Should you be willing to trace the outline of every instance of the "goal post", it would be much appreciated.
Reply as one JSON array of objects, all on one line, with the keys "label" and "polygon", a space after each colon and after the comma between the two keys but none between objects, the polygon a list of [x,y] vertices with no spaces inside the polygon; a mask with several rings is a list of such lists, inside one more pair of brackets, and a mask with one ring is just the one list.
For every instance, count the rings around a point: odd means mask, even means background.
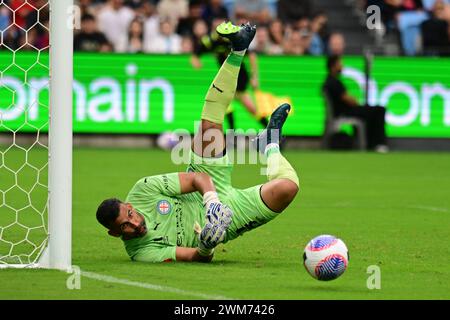
[{"label": "goal post", "polygon": [[[0,24],[0,203],[0,268],[47,268],[65,270],[71,269],[72,249],[72,108],[73,64],[73,0],[51,0],[40,2],[40,7],[35,6],[36,1],[24,0],[14,7],[9,0],[0,0],[0,14],[10,19],[8,27]],[[37,28],[47,34],[47,44],[37,41]],[[26,23],[18,18],[25,12],[32,13]],[[48,127],[48,140],[44,133]]]},{"label": "goal post", "polygon": [[50,110],[49,133],[49,228],[48,263],[47,267],[57,269],[68,269],[71,265],[72,229],[72,116],[73,112],[72,103],[73,61],[73,15],[73,0],[50,0]]}]

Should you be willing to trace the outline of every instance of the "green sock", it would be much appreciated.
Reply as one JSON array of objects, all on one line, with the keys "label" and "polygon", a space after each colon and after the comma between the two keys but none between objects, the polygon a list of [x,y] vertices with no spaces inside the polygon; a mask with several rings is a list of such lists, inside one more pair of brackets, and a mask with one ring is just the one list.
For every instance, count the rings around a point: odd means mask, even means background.
[{"label": "green sock", "polygon": [[299,179],[296,172],[288,161],[284,158],[280,152],[279,145],[274,143],[273,143],[266,146],[265,153],[267,160],[267,176],[269,181],[276,179],[287,179],[295,183],[299,188]]},{"label": "green sock", "polygon": [[231,52],[221,67],[206,95],[201,118],[215,123],[222,124],[227,110],[235,95],[239,70],[244,57],[245,51],[240,52]]}]

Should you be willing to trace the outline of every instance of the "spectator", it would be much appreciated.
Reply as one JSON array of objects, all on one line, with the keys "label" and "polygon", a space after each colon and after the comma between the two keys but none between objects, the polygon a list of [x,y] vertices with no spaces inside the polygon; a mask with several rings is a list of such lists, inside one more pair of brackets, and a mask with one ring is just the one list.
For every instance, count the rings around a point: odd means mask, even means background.
[{"label": "spectator", "polygon": [[208,27],[205,21],[201,19],[197,19],[199,20],[196,20],[193,26],[193,36],[194,42],[199,43],[201,43],[202,38],[208,34]]},{"label": "spectator", "polygon": [[191,37],[189,36],[183,36],[181,42],[181,53],[192,53],[193,51],[193,42]]},{"label": "spectator", "polygon": [[330,101],[334,116],[343,116],[355,117],[364,121],[367,133],[367,142],[368,148],[379,152],[384,153],[388,151],[387,142],[385,131],[385,108],[378,106],[361,106],[354,97],[350,96],[341,80],[339,78],[343,68],[340,56],[333,55],[328,58],[327,65],[328,75],[323,86],[324,91]]},{"label": "spectator", "polygon": [[250,47],[251,50],[259,54],[263,54],[276,55],[284,53],[282,47],[272,43],[270,39],[268,28],[264,26],[259,26],[255,38]]},{"label": "spectator", "polygon": [[9,6],[14,12],[14,24],[24,29],[27,29],[27,20],[26,22],[27,17],[32,11],[36,11],[32,5],[34,4],[34,1],[32,0],[26,2],[23,0],[11,0],[9,4]]},{"label": "spectator", "polygon": [[82,17],[89,14],[89,15],[96,16],[97,13],[96,6],[92,4],[92,0],[78,0],[78,5],[80,9],[80,11],[81,17]]},{"label": "spectator", "polygon": [[312,8],[310,0],[278,0],[278,18],[285,23],[289,23],[298,20],[303,17],[309,17],[311,14]]},{"label": "spectator", "polygon": [[[48,31],[42,27],[44,26],[48,28],[48,20],[44,21],[45,20],[41,21],[42,26],[36,25],[28,30],[26,33],[17,28],[9,28],[15,30],[13,31],[14,37],[12,46],[15,46],[15,50],[20,48],[21,51],[28,50],[46,50],[49,46],[49,40]],[[6,36],[6,45],[8,42],[8,36]]]},{"label": "spectator", "polygon": [[50,39],[49,32],[50,28],[49,19],[50,19],[49,14],[49,10],[47,10],[41,9],[39,18],[40,22],[41,23],[37,25],[32,28],[32,29],[36,30],[36,40],[34,43],[34,47],[40,50],[48,49],[50,44]]},{"label": "spectator", "polygon": [[311,42],[308,50],[310,54],[315,55],[323,55],[325,52],[325,44],[324,40],[328,36],[326,35],[327,31],[326,28],[327,20],[327,16],[322,11],[314,16],[312,20],[310,25],[311,31]]},{"label": "spectator", "polygon": [[74,51],[83,51],[96,52],[101,51],[102,46],[103,46],[108,42],[104,34],[98,31],[96,22],[95,17],[89,14],[87,14],[81,17],[81,31],[74,36]]},{"label": "spectator", "polygon": [[152,3],[148,2],[144,2],[141,8],[141,12],[144,26],[144,49],[149,47],[152,38],[159,34],[160,19],[156,12],[156,8]]},{"label": "spectator", "polygon": [[396,5],[400,12],[397,15],[397,25],[400,32],[402,47],[405,55],[412,56],[417,54],[420,32],[420,26],[424,21],[428,19],[428,13],[424,11],[424,8],[421,0],[389,0],[390,5]]},{"label": "spectator", "polygon": [[31,50],[46,50],[49,46],[49,37],[48,33],[49,23],[49,13],[47,1],[43,0],[31,0],[27,2],[14,0],[6,4],[16,11],[12,17],[11,11],[2,6],[0,10],[4,13],[6,19],[3,20],[9,24],[4,27],[9,27],[6,32],[3,33],[3,44],[12,49]]},{"label": "spectator", "polygon": [[450,13],[450,5],[445,3],[443,0],[437,0],[435,1],[432,14],[429,20],[425,21],[422,25],[423,48],[426,55],[431,55],[446,56],[450,55]]},{"label": "spectator", "polygon": [[189,13],[187,17],[183,18],[180,19],[178,24],[177,33],[183,36],[191,36],[194,23],[199,19],[201,19],[202,11],[202,6],[200,1],[198,0],[194,0],[196,1],[191,1],[189,5]]},{"label": "spectator", "polygon": [[207,5],[203,8],[202,14],[202,18],[208,23],[208,26],[211,26],[212,21],[216,18],[219,18],[228,19],[228,13],[227,9],[223,6],[222,0],[209,0]]},{"label": "spectator", "polygon": [[129,8],[123,5],[123,0],[109,0],[107,5],[100,10],[98,16],[98,27],[101,32],[104,33],[108,41],[112,44],[115,51],[118,52],[125,52],[126,50],[127,41],[129,26],[131,22],[135,17],[135,12]]},{"label": "spectator", "polygon": [[310,26],[310,19],[307,17],[302,17],[300,18],[292,23],[291,23],[294,28],[300,30],[309,30]]},{"label": "spectator", "polygon": [[436,1],[433,6],[431,11],[435,11],[436,10],[435,14],[439,15],[441,18],[449,23],[450,23],[450,0],[428,0],[431,1]]},{"label": "spectator", "polygon": [[[367,5],[377,4],[381,9],[381,15],[387,30],[388,31],[397,27],[400,33],[401,46],[405,55],[413,56],[420,52],[421,26],[423,22],[430,19],[431,13],[435,0],[367,0]],[[445,0],[446,3],[450,3],[450,0]]]},{"label": "spectator", "polygon": [[19,40],[20,44],[21,50],[32,50],[48,48],[48,36],[46,42],[38,32],[37,28],[32,28],[27,31],[27,35],[23,37]]},{"label": "spectator", "polygon": [[4,30],[9,26],[11,22],[10,17],[10,12],[9,10],[2,6],[1,8],[0,6],[0,32]]},{"label": "spectator", "polygon": [[[30,30],[33,29],[34,36],[33,34],[34,41],[28,40],[28,43],[35,45],[35,47],[40,49],[43,48],[48,47],[49,42],[48,29],[43,28],[47,22],[48,23],[50,16],[49,6],[47,0],[32,0],[34,1],[29,1],[37,10],[34,9],[28,12],[28,13],[24,18],[26,26],[26,29]],[[37,23],[40,22],[40,24]]]},{"label": "spectator", "polygon": [[288,37],[284,44],[284,53],[292,55],[303,55],[307,53],[307,49],[309,46],[309,42],[310,36],[308,31],[304,29],[303,30],[293,29],[288,33]]},{"label": "spectator", "polygon": [[336,32],[330,35],[328,43],[328,55],[330,56],[334,55],[341,56],[345,53],[345,39],[342,33]]},{"label": "spectator", "polygon": [[135,18],[130,24],[128,36],[127,51],[127,52],[132,53],[140,53],[144,51],[144,28],[142,20],[138,18]]},{"label": "spectator", "polygon": [[241,0],[234,3],[233,12],[234,19],[238,20],[243,19],[247,21],[251,21],[253,23],[258,23],[262,24],[267,23],[274,18],[271,12],[267,2],[264,0]]},{"label": "spectator", "polygon": [[321,28],[320,28],[318,33],[321,38],[323,42],[323,43],[327,43],[330,35],[330,31],[328,25],[328,17],[326,13],[324,12],[320,12],[312,19],[316,20],[317,18],[320,22]]},{"label": "spectator", "polygon": [[8,28],[3,32],[3,40],[1,48],[4,46],[8,47],[9,49],[14,50],[18,48],[19,46],[19,34],[17,31],[17,27],[13,26]]},{"label": "spectator", "polygon": [[277,20],[272,21],[269,26],[269,35],[271,40],[274,44],[275,45],[282,47],[284,43],[284,27],[281,21],[277,19]]},{"label": "spectator", "polygon": [[386,29],[388,31],[396,29],[396,17],[400,9],[400,2],[403,0],[367,0],[367,6],[376,5],[380,10],[381,14],[381,18]]},{"label": "spectator", "polygon": [[157,10],[158,14],[163,20],[170,19],[173,25],[177,25],[179,19],[187,17],[189,13],[189,8],[187,0],[161,0],[157,6]]},{"label": "spectator", "polygon": [[168,20],[162,20],[160,24],[160,33],[152,38],[147,47],[146,52],[154,53],[158,53],[175,54],[181,52],[181,37],[174,32],[175,28],[171,20],[167,19]]},{"label": "spectator", "polygon": [[202,68],[202,64],[200,58],[204,53],[212,53],[214,54],[219,65],[227,58],[229,51],[229,42],[223,38],[218,35],[215,29],[219,24],[226,20],[222,18],[214,18],[211,25],[211,32],[208,33],[208,27],[205,21],[199,20],[194,24],[193,33],[194,50],[191,59],[191,65],[196,69]]},{"label": "spectator", "polygon": [[193,30],[192,40],[193,44],[193,49],[192,53],[195,53],[191,57],[191,65],[196,69],[202,68],[202,64],[199,56],[205,51],[211,49],[209,47],[212,43],[211,39],[208,34],[208,27],[205,21],[200,19],[194,23]]}]

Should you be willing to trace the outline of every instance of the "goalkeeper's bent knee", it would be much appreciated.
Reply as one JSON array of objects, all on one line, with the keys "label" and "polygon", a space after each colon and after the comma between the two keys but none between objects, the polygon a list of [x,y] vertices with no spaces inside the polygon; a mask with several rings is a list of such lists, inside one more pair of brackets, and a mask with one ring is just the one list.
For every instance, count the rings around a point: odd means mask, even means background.
[{"label": "goalkeeper's bent knee", "polygon": [[299,180],[298,176],[296,172],[289,162],[283,157],[278,148],[267,154],[267,176],[269,181],[276,179],[286,179],[291,181],[295,183],[295,184],[299,189]]}]

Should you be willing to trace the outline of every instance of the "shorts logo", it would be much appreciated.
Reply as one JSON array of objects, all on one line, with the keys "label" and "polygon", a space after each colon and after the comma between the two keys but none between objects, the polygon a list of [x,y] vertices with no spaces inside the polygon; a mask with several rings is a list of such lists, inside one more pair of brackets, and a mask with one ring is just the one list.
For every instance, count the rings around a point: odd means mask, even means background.
[{"label": "shorts logo", "polygon": [[156,208],[159,214],[166,215],[170,213],[172,208],[171,209],[171,204],[166,200],[161,200],[157,203]]}]

